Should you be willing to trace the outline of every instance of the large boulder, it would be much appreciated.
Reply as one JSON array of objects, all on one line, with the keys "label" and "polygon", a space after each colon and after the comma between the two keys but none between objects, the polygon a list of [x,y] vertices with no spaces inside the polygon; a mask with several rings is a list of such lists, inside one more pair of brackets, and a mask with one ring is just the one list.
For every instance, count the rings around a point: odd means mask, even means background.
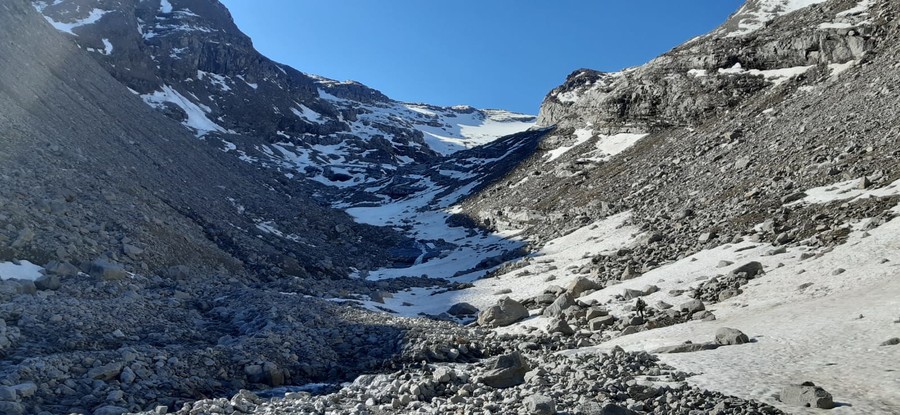
[{"label": "large boulder", "polygon": [[473,315],[477,313],[478,309],[474,306],[468,303],[462,302],[461,303],[457,303],[450,307],[447,313],[451,315],[458,316]]},{"label": "large boulder", "polygon": [[494,388],[506,388],[515,386],[524,383],[524,375],[529,369],[527,362],[518,351],[492,359],[487,364],[487,372],[480,378],[481,383]]},{"label": "large boulder", "polygon": [[569,336],[573,335],[575,332],[567,322],[566,320],[557,318],[550,321],[547,326],[547,332],[551,334],[556,333],[560,333],[564,335]]},{"label": "large boulder", "polygon": [[596,290],[602,288],[601,284],[597,283],[597,282],[586,277],[577,277],[573,282],[569,284],[567,288],[567,292],[572,295],[573,298],[577,298],[581,296],[584,292],[591,290]]},{"label": "large boulder", "polygon": [[479,314],[478,321],[478,325],[486,327],[498,327],[507,326],[523,319],[529,316],[528,310],[520,303],[508,297],[504,297],[499,300],[497,304],[486,309]]},{"label": "large boulder", "polygon": [[729,273],[736,276],[742,273],[749,279],[755,278],[758,275],[764,273],[763,267],[761,263],[756,261],[752,261],[736,268]]},{"label": "large boulder", "polygon": [[799,385],[789,385],[783,388],[779,397],[780,401],[786,404],[790,405],[823,409],[830,409],[834,407],[833,396],[822,388],[817,386],[811,382],[805,382]]},{"label": "large boulder", "polygon": [[570,307],[574,304],[574,297],[569,293],[563,293],[550,305],[544,309],[543,316],[551,318],[556,318],[562,315],[564,310]]},{"label": "large boulder", "polygon": [[705,307],[701,300],[691,300],[686,302],[682,304],[678,307],[681,312],[687,313],[692,315],[697,312],[705,310]]},{"label": "large boulder", "polygon": [[724,327],[717,330],[715,336],[715,342],[720,345],[736,345],[751,342],[748,336],[739,330],[731,328]]}]

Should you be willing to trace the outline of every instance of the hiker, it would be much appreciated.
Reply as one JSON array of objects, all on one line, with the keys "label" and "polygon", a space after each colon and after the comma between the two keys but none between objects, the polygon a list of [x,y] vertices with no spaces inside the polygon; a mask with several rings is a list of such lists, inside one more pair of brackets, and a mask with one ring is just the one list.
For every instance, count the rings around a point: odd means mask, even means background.
[{"label": "hiker", "polygon": [[644,319],[644,310],[645,310],[647,306],[646,302],[644,302],[642,298],[638,298],[634,307],[641,319]]}]

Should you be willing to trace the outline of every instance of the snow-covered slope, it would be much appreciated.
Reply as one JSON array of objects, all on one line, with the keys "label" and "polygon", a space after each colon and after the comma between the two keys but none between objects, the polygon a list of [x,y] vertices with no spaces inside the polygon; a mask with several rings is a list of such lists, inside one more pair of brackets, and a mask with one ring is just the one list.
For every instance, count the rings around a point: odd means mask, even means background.
[{"label": "snow-covered slope", "polygon": [[756,31],[764,27],[770,21],[778,17],[810,6],[815,4],[822,3],[827,0],[749,0],[729,19],[730,20],[712,35],[732,37],[737,37],[747,35]]}]

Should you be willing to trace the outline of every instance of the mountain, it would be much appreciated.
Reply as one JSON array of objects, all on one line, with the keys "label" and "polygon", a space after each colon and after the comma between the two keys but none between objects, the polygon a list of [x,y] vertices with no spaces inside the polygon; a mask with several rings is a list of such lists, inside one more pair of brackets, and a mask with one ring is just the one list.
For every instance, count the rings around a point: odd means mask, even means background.
[{"label": "mountain", "polygon": [[900,189],[898,3],[866,0],[749,0],[720,26],[643,65],[611,73],[579,68],[546,96],[537,117],[495,110],[398,102],[365,85],[307,74],[264,58],[216,0],[7,0],[0,10],[0,163],[0,413],[109,414],[507,413],[640,414],[811,413],[825,407],[836,413],[896,413],[900,408],[900,388],[892,368],[897,359],[897,277]]},{"label": "mountain", "polygon": [[146,0],[129,3],[115,0],[66,0],[49,2],[35,1],[35,6],[55,28],[67,34],[122,83],[144,99],[146,103],[186,126],[195,134],[250,163],[277,169],[290,177],[306,178],[336,187],[359,185],[389,176],[396,167],[432,161],[444,155],[530,128],[535,117],[498,110],[480,110],[465,106],[449,107],[401,103],[355,81],[342,82],[304,73],[266,58],[254,49],[252,41],[236,27],[226,7],[215,0]]}]

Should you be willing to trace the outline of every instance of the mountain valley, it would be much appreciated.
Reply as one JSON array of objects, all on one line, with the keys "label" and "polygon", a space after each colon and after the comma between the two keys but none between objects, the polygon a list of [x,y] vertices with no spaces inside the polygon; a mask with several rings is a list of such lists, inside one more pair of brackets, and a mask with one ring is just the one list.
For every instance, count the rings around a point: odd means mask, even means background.
[{"label": "mountain valley", "polygon": [[218,0],[6,0],[0,8],[0,266],[0,413],[113,415],[458,413],[463,414],[663,414],[900,413],[900,155],[900,4],[886,0],[749,0],[722,25],[640,66],[610,73],[578,68],[546,96],[538,114],[397,101],[363,84],[304,73],[261,55]]}]

